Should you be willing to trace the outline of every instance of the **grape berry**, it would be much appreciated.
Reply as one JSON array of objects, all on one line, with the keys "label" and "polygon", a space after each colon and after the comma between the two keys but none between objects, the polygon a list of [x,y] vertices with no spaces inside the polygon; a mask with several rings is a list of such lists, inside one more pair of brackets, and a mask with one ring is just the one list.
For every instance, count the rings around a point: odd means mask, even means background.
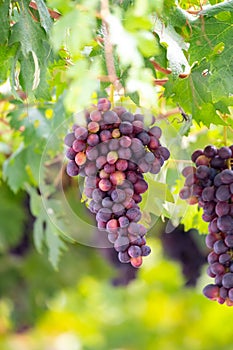
[{"label": "grape berry", "polygon": [[233,170],[231,170],[231,166],[233,146],[217,148],[209,144],[204,150],[197,150],[193,153],[191,159],[197,165],[193,167],[189,166],[183,169],[182,173],[186,179],[184,188],[180,192],[180,197],[188,201],[189,204],[197,204],[204,209],[202,217],[204,221],[209,222],[208,230],[209,232],[206,238],[206,245],[211,251],[208,256],[208,261],[209,265],[207,273],[210,277],[215,278],[215,283],[207,285],[203,290],[203,294],[208,298],[212,300],[216,300],[222,305],[225,301],[228,306],[233,306]]},{"label": "grape berry", "polygon": [[65,144],[68,148],[65,155],[69,160],[67,167],[68,176],[75,176],[79,175],[85,177],[84,192],[88,199],[87,203],[90,211],[96,215],[97,225],[100,230],[107,230],[108,238],[118,253],[118,260],[123,263],[129,263],[136,268],[142,265],[142,257],[150,255],[150,249],[146,244],[145,238],[146,228],[140,223],[141,215],[139,204],[142,200],[142,194],[149,188],[142,173],[150,172],[156,175],[170,155],[169,151],[161,145],[160,140],[162,132],[158,126],[154,126],[148,129],[144,126],[142,115],[129,113],[124,107],[116,107],[111,110],[111,103],[105,98],[101,98],[91,111],[85,111],[86,121],[86,126],[73,125],[73,132],[67,134],[65,138]]}]

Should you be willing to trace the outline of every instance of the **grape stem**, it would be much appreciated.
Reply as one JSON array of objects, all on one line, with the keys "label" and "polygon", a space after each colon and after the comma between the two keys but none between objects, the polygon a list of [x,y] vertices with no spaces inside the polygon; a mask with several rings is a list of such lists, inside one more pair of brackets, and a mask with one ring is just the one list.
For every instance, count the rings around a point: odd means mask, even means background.
[{"label": "grape stem", "polygon": [[106,63],[108,75],[108,79],[115,87],[115,88],[119,89],[119,80],[116,74],[115,66],[114,61],[113,47],[110,39],[109,28],[108,19],[110,15],[109,5],[109,1],[107,0],[101,0],[101,8],[100,12],[102,20],[102,24],[104,36],[104,47]]},{"label": "grape stem", "polygon": [[154,79],[154,85],[163,86],[166,82],[167,84],[168,79],[169,78],[165,78],[161,79]]},{"label": "grape stem", "polygon": [[164,113],[160,113],[156,118],[157,120],[161,120],[166,119],[173,115],[178,114],[180,114],[180,110],[179,107],[176,107],[176,108],[169,110],[168,111]]},{"label": "grape stem", "polygon": [[160,66],[154,59],[150,59],[149,61],[150,61],[156,70],[161,72],[165,74],[171,74],[172,72],[173,71],[169,68],[165,68]]},{"label": "grape stem", "polygon": [[111,103],[111,104],[114,108],[114,86],[112,83],[110,86],[110,90],[109,99]]}]

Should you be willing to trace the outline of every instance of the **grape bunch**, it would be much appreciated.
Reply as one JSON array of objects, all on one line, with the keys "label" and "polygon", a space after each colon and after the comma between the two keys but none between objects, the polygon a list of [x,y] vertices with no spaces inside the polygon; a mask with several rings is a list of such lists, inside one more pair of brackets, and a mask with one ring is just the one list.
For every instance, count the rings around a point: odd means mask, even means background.
[{"label": "grape bunch", "polygon": [[85,177],[84,192],[87,198],[87,205],[90,211],[96,215],[98,229],[107,231],[108,239],[118,253],[119,260],[123,263],[130,263],[134,267],[139,267],[142,263],[142,257],[150,254],[150,249],[145,240],[146,228],[139,222],[142,216],[139,205],[142,200],[142,194],[147,191],[148,185],[143,176],[146,171],[156,175],[170,155],[169,150],[160,144],[161,130],[157,125],[147,129],[144,125],[144,115],[131,113],[121,106],[111,109],[111,104],[106,98],[101,98],[96,106],[85,112],[86,120],[86,126],[73,125],[73,131],[65,136],[65,143],[67,147],[66,156],[69,160],[66,170],[69,176],[75,176],[79,175]]},{"label": "grape bunch", "polygon": [[228,306],[233,306],[233,172],[231,168],[233,153],[233,145],[229,147],[222,147],[218,149],[215,146],[209,145],[202,150],[196,150],[192,155],[191,159],[195,163],[196,167],[190,166],[184,168],[182,172],[185,177],[185,184],[183,188],[180,192],[180,197],[187,200],[189,204],[193,204],[198,203],[199,207],[203,208],[203,213],[202,217],[205,222],[209,222],[208,230],[209,232],[206,238],[206,245],[211,251],[208,256],[208,260],[209,266],[207,272],[210,277],[215,278],[215,283],[207,285],[203,290],[204,295],[211,300],[216,300],[221,304],[225,302]]}]

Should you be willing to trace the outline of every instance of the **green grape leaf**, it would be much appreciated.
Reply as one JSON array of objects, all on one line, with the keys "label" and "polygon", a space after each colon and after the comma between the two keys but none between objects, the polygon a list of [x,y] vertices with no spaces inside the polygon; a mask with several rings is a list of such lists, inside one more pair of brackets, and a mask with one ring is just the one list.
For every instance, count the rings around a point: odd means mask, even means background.
[{"label": "green grape leaf", "polygon": [[233,66],[232,54],[233,48],[233,43],[232,39],[233,35],[233,8],[226,19],[220,19],[212,17],[207,17],[201,18],[194,22],[192,28],[192,34],[189,51],[190,53],[191,62],[199,61],[205,57],[208,64],[206,74],[209,74],[208,85],[208,89],[205,91],[210,91],[214,102],[216,102],[224,96],[228,97],[229,95],[233,93],[233,74],[232,76]]},{"label": "green grape leaf", "polygon": [[170,24],[166,28],[164,25],[159,19],[156,19],[154,28],[154,32],[159,36],[160,40],[160,44],[166,47],[167,51],[167,58],[169,62],[169,67],[171,68],[173,76],[177,77],[181,74],[190,74],[190,67],[188,62],[184,54],[183,50],[186,51],[188,50],[188,47],[184,40],[174,29]]},{"label": "green grape leaf", "polygon": [[47,79],[47,66],[52,54],[49,43],[47,40],[46,34],[41,25],[33,20],[29,13],[27,4],[25,4],[25,1],[20,1],[21,10],[18,16],[18,20],[12,27],[10,39],[10,44],[18,43],[19,45],[17,56],[12,67],[12,89],[14,89],[15,81],[14,77],[18,59],[20,63],[20,71],[19,80],[23,89],[30,97],[34,95],[38,98],[50,99],[49,98]]},{"label": "green grape leaf", "polygon": [[[10,0],[1,0],[0,3],[0,45],[6,43],[8,39],[10,28],[9,10],[10,6]],[[4,66],[1,65],[1,70]]]},{"label": "green grape leaf", "polygon": [[16,193],[20,188],[23,188],[25,183],[29,181],[29,177],[26,171],[27,159],[27,149],[25,148],[23,142],[21,145],[16,152],[15,152],[4,162],[3,167],[3,178],[5,181],[6,179],[9,186],[12,190],[12,191]]},{"label": "green grape leaf", "polygon": [[42,0],[35,0],[35,2],[36,2],[39,14],[41,26],[44,28],[47,33],[49,33],[50,30],[52,25],[52,21],[50,17],[50,15],[44,1]]},{"label": "green grape leaf", "polygon": [[226,2],[221,2],[212,6],[205,6],[203,10],[200,13],[200,15],[209,16],[214,16],[220,13],[221,12],[229,12],[227,11],[233,12],[233,0],[229,0]]},{"label": "green grape leaf", "polygon": [[41,43],[45,38],[45,34],[41,27],[39,23],[35,23],[29,14],[27,9],[23,5],[19,15],[19,20],[13,25],[10,40],[11,44],[16,42],[20,43],[22,50],[23,56],[28,57],[29,52],[39,52],[41,48]]},{"label": "green grape leaf", "polygon": [[209,127],[211,123],[218,125],[224,125],[225,123],[219,116],[217,113],[213,103],[213,98],[212,94],[209,90],[209,82],[210,76],[203,75],[203,72],[207,69],[208,71],[209,64],[204,60],[200,65],[193,67],[191,73],[188,78],[183,79],[179,79],[175,81],[171,77],[169,81],[165,86],[165,96],[168,97],[172,96],[173,100],[179,104],[187,113],[192,115],[192,118],[200,124],[200,122]]},{"label": "green grape leaf", "polygon": [[51,222],[47,220],[46,224],[45,235],[46,244],[48,248],[48,251],[49,259],[54,268],[57,269],[58,267],[59,260],[62,253],[66,248],[65,244],[64,243],[59,236],[58,232],[56,228]]},{"label": "green grape leaf", "polygon": [[[62,252],[66,250],[66,246],[61,238],[62,234],[56,227],[56,220],[59,220],[61,214],[60,211],[61,209],[60,202],[52,199],[46,201],[46,205],[50,212],[50,217],[45,207],[44,199],[39,195],[33,187],[27,186],[26,188],[30,195],[30,208],[34,216],[36,216],[36,219],[34,223],[33,234],[35,246],[39,253],[43,252],[45,246],[47,247],[49,259],[55,269],[57,269],[60,257]],[[51,220],[52,217],[53,223]]]}]

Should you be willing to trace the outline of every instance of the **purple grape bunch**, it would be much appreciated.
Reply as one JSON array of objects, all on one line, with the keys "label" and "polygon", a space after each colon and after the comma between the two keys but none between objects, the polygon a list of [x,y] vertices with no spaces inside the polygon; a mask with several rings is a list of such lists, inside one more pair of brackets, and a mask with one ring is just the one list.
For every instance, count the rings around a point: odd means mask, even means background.
[{"label": "purple grape bunch", "polygon": [[182,172],[185,178],[185,184],[183,188],[180,192],[180,197],[186,200],[190,204],[196,204],[203,209],[203,213],[202,217],[205,222],[209,222],[208,229],[208,233],[206,237],[206,245],[211,250],[208,256],[208,265],[207,274],[214,279],[215,283],[205,286],[202,293],[209,299],[218,301],[222,305],[225,301],[228,306],[233,306],[233,172],[232,168],[233,146],[217,148],[212,145],[208,145],[202,150],[198,149],[193,153],[191,158],[196,166],[189,166],[184,168]]},{"label": "purple grape bunch", "polygon": [[162,132],[158,125],[147,129],[144,124],[144,116],[140,114],[133,114],[121,106],[111,109],[111,103],[105,98],[101,98],[96,106],[85,112],[86,120],[86,126],[73,125],[73,132],[66,134],[65,143],[67,147],[66,156],[69,160],[66,168],[68,176],[75,176],[79,175],[85,177],[84,192],[88,199],[87,204],[90,211],[96,215],[98,229],[107,231],[109,240],[117,251],[120,262],[129,263],[136,268],[142,265],[142,257],[149,255],[151,251],[145,240],[146,228],[139,222],[142,216],[139,205],[142,200],[142,194],[148,189],[148,185],[144,178],[143,174],[147,172],[158,174],[163,164],[170,156],[168,149],[162,146],[160,140]]}]

